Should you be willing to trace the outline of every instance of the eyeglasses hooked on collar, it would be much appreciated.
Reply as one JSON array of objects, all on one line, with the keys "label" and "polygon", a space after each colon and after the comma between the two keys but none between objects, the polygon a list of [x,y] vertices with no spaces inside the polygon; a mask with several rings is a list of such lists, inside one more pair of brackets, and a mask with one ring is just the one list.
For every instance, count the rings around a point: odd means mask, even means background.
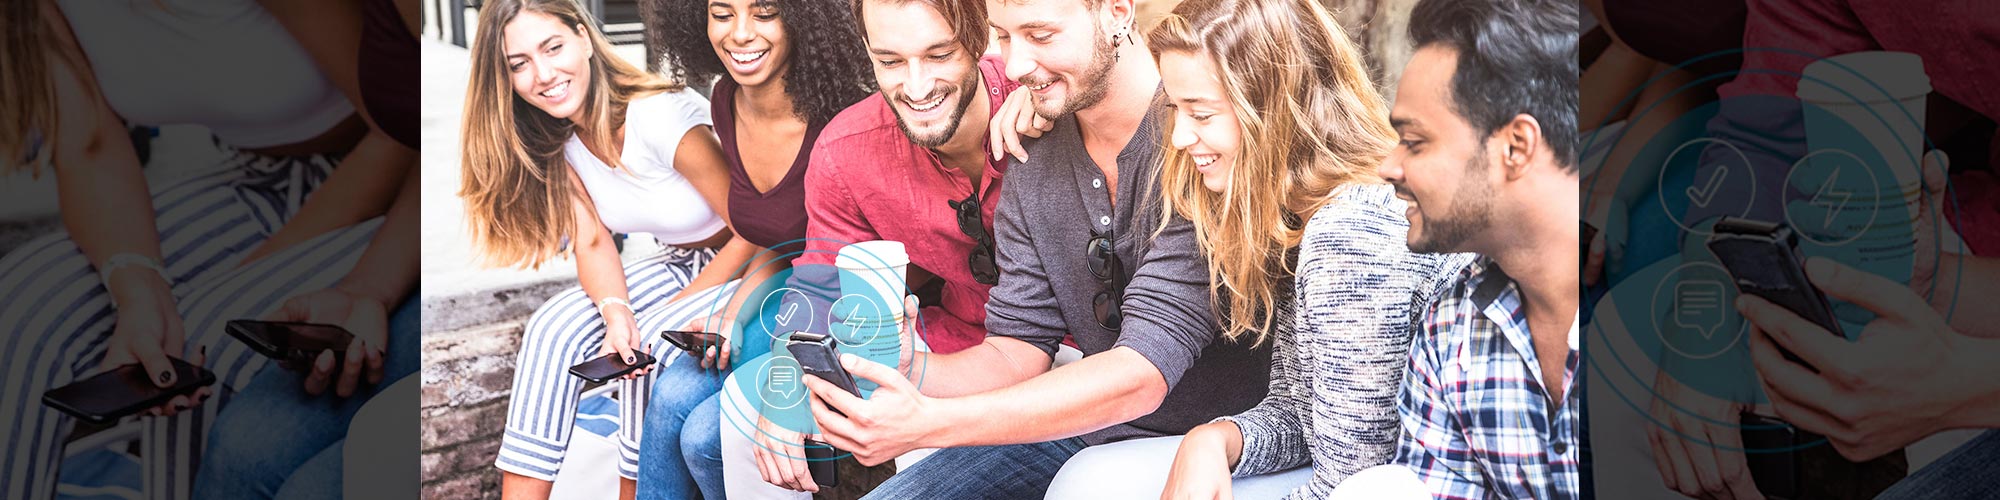
[{"label": "eyeglasses hooked on collar", "polygon": [[961,200],[947,200],[956,215],[956,221],[962,233],[973,240],[976,244],[967,257],[968,266],[974,279],[981,284],[992,285],[997,283],[999,272],[995,258],[995,244],[992,237],[984,228],[982,206],[978,193],[976,189],[968,198]]},{"label": "eyeglasses hooked on collar", "polygon": [[1122,263],[1116,252],[1114,239],[1110,233],[1092,229],[1093,237],[1087,244],[1085,249],[1089,270],[1099,282],[1102,288],[1093,298],[1093,312],[1101,327],[1112,330],[1118,330],[1122,324],[1122,300],[1124,289],[1123,279],[1125,274]]}]

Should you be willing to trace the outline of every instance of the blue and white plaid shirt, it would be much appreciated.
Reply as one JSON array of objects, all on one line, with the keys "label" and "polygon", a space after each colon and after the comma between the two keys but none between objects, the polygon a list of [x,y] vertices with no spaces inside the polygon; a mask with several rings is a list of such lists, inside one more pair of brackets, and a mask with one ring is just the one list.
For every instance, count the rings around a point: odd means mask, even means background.
[{"label": "blue and white plaid shirt", "polygon": [[1581,402],[1573,382],[1579,366],[1578,341],[1574,317],[1568,336],[1569,352],[1565,365],[1563,403],[1551,408],[1517,284],[1489,259],[1482,258],[1462,271],[1455,284],[1430,307],[1414,339],[1399,408],[1403,430],[1394,462],[1411,468],[1438,499],[1529,498],[1547,500],[1580,498],[1578,416]]}]

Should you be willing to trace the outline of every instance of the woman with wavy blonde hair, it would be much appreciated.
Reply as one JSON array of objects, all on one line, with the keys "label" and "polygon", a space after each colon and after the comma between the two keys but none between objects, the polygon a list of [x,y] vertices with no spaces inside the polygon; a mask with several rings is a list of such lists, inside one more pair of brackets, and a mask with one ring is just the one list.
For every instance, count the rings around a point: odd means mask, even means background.
[{"label": "woman with wavy blonde hair", "polygon": [[[1275,342],[1268,398],[1248,411],[1194,428],[1181,442],[1165,486],[1165,498],[1210,498],[1235,488],[1237,494],[1291,490],[1294,497],[1323,497],[1348,474],[1389,461],[1395,448],[1397,397],[1411,331],[1412,309],[1442,282],[1455,258],[1413,254],[1405,246],[1405,204],[1373,172],[1397,144],[1386,106],[1367,72],[1360,52],[1316,0],[1191,0],[1177,6],[1146,38],[1159,64],[1173,119],[1165,131],[1169,147],[1161,173],[1165,208],[1191,221],[1209,253],[1213,300],[1228,338]],[[1310,481],[1300,472],[1272,474],[1312,464]]]},{"label": "woman with wavy blonde hair", "polygon": [[[708,102],[680,84],[642,71],[621,59],[574,0],[498,0],[481,8],[463,123],[462,190],[473,240],[487,264],[535,267],[566,252],[575,258],[579,284],[550,298],[529,320],[518,355],[505,432],[495,465],[503,471],[502,491],[507,498],[546,498],[565,455],[584,380],[568,373],[568,367],[608,355],[630,363],[642,353],[668,361],[671,347],[648,334],[681,326],[699,317],[732,287],[726,285],[757,251],[734,235],[722,216],[729,175],[712,128]],[[667,363],[635,371],[620,380],[621,496],[634,496],[642,421],[654,378],[670,378],[681,390],[715,392],[721,377],[683,359],[662,370]],[[612,233],[648,233],[663,245],[660,254],[623,264]]]}]

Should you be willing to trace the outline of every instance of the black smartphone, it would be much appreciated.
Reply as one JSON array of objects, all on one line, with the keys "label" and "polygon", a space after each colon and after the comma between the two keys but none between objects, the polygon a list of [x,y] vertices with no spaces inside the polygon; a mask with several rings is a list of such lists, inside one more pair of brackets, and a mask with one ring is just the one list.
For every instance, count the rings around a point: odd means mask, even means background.
[{"label": "black smartphone", "polygon": [[1798,485],[1798,430],[1787,422],[1771,417],[1748,412],[1740,413],[1741,439],[1746,465],[1758,490],[1767,498],[1777,500],[1795,498]]},{"label": "black smartphone", "polygon": [[254,351],[275,360],[293,363],[301,367],[311,366],[321,351],[333,351],[336,365],[340,363],[354,336],[342,327],[325,324],[252,320],[232,320],[225,324],[225,332],[242,341]]},{"label": "black smartphone", "polygon": [[802,331],[795,331],[789,335],[789,340],[786,347],[806,373],[817,376],[858,397],[859,392],[853,378],[840,364],[834,337],[827,335]]},{"label": "black smartphone", "polygon": [[719,335],[708,332],[666,330],[661,333],[662,339],[684,351],[698,356],[705,354],[705,350],[710,347],[720,345],[722,339]]},{"label": "black smartphone", "polygon": [[119,367],[84,380],[74,382],[45,392],[42,399],[44,404],[70,415],[95,424],[107,424],[116,420],[165,403],[177,396],[193,394],[197,389],[214,383],[217,377],[207,369],[170,357],[176,381],[172,387],[160,388],[153,381],[154,375],[146,373],[142,365],[134,364]]},{"label": "black smartphone", "polygon": [[572,366],[569,370],[571,374],[595,383],[602,383],[622,376],[631,372],[655,363],[655,358],[645,351],[633,351],[636,362],[628,364],[615,352]]},{"label": "black smartphone", "polygon": [[[835,339],[828,335],[799,331],[790,334],[786,347],[805,373],[816,376],[833,384],[837,387],[859,397],[859,392],[853,378],[840,364]],[[807,439],[805,444],[809,470],[816,483],[823,487],[835,487],[839,485],[834,457],[838,456],[839,451],[826,444]],[[840,412],[829,407],[835,414]]]},{"label": "black smartphone", "polygon": [[[1803,258],[1797,251],[1798,235],[1787,225],[1733,217],[1725,217],[1716,223],[1707,244],[1731,276],[1741,293],[1760,297],[1788,310],[1836,335],[1843,335],[1825,296],[1811,284],[1803,269]],[[1784,351],[1784,357],[1795,362],[1805,364],[1789,351]]]},{"label": "black smartphone", "polygon": [[806,438],[804,442],[804,448],[807,459],[808,471],[817,485],[823,488],[833,488],[839,486],[837,463],[838,451],[829,444]]}]

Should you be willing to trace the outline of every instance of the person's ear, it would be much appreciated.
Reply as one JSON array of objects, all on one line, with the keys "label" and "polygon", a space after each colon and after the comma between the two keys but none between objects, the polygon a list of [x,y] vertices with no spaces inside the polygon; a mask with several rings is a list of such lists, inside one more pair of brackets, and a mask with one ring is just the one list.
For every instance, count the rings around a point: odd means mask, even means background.
[{"label": "person's ear", "polygon": [[1132,43],[1135,39],[1136,7],[1133,0],[1103,0],[1110,24],[1105,31],[1115,40],[1123,39],[1123,43],[1116,43],[1113,45],[1120,45]]},{"label": "person's ear", "polygon": [[1515,180],[1526,174],[1534,159],[1541,152],[1542,132],[1538,120],[1527,114],[1518,114],[1495,130],[1494,137],[1500,150],[1496,161],[1504,170],[1507,180]]}]

